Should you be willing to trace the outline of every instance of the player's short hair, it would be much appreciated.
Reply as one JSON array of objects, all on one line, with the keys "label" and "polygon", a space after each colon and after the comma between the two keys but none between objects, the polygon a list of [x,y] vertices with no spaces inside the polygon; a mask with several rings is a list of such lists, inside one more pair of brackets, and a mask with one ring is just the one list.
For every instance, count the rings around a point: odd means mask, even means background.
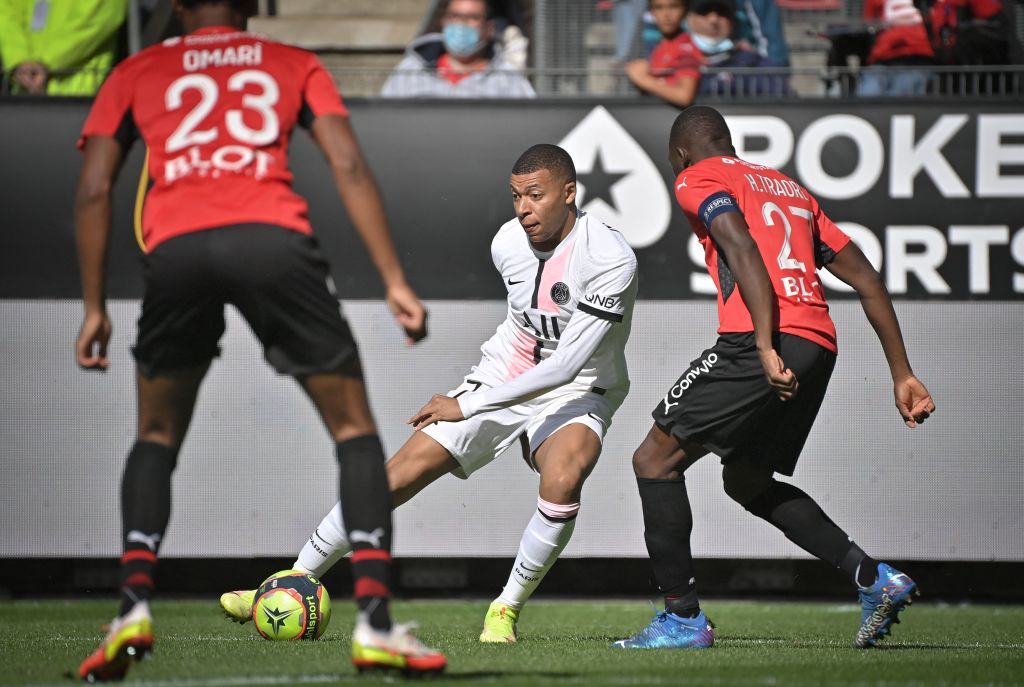
[{"label": "player's short hair", "polygon": [[213,5],[224,4],[230,6],[231,9],[242,13],[249,17],[258,14],[258,5],[257,0],[178,0],[179,4],[186,9],[194,10],[203,5]]},{"label": "player's short hair", "polygon": [[731,146],[731,134],[724,118],[716,109],[706,106],[690,106],[681,112],[676,118],[672,126],[670,134],[670,147],[683,147],[689,142],[701,140],[711,142],[719,142]]},{"label": "player's short hair", "polygon": [[[684,10],[688,8],[689,4],[688,0],[676,0],[683,6]],[[654,0],[647,0],[648,8],[652,8]]]},{"label": "player's short hair", "polygon": [[528,149],[516,160],[511,173],[515,175],[527,174],[544,169],[548,170],[554,177],[562,179],[566,182],[573,182],[577,179],[575,166],[571,157],[563,148],[552,144],[535,144]]}]

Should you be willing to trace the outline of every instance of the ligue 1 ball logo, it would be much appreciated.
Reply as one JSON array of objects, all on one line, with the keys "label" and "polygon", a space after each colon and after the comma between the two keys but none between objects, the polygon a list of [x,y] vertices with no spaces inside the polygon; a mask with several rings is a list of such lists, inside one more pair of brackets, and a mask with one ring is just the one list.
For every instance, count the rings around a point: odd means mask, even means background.
[{"label": "ligue 1 ball logo", "polygon": [[311,640],[320,638],[327,626],[330,618],[330,599],[326,590],[316,578],[300,571],[290,570],[276,573],[266,579],[255,593],[252,614],[253,621],[259,634],[266,639],[277,641]]}]

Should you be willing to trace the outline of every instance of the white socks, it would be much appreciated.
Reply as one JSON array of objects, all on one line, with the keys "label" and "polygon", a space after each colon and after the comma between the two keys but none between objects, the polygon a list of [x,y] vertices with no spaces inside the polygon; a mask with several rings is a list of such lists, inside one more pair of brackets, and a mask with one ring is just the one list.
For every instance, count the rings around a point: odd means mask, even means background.
[{"label": "white socks", "polygon": [[311,535],[299,553],[298,557],[293,565],[293,569],[301,570],[319,578],[325,573],[342,557],[352,551],[345,532],[340,500],[325,517]]},{"label": "white socks", "polygon": [[[532,594],[571,538],[580,504],[554,504],[538,498],[538,506],[524,532],[512,571],[498,600],[513,608],[520,608]],[[292,567],[320,578],[341,558],[352,551],[347,539],[339,501],[323,519],[304,545]]]},{"label": "white socks", "polygon": [[554,504],[538,498],[538,510],[533,515],[523,535],[513,568],[506,585],[496,600],[516,609],[520,608],[532,594],[571,538],[580,504]]}]

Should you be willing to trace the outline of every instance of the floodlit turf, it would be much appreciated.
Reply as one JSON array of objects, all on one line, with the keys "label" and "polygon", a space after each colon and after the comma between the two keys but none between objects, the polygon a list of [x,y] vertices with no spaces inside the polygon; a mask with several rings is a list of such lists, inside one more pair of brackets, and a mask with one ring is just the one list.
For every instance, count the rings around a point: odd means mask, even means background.
[{"label": "floodlit turf", "polygon": [[[421,638],[447,652],[450,664],[446,677],[429,680],[432,685],[668,685],[1007,685],[1024,683],[1024,608],[1004,606],[944,606],[919,602],[909,609],[884,648],[864,651],[851,648],[860,612],[854,605],[708,601],[704,607],[717,625],[717,647],[701,651],[625,651],[608,649],[609,642],[633,632],[649,620],[650,608],[642,601],[535,601],[525,609],[520,622],[521,642],[516,645],[481,645],[476,641],[488,601],[396,602],[397,619],[419,621]],[[385,678],[358,676],[349,663],[348,654],[352,614],[346,603],[337,603],[328,633],[319,642],[273,643],[259,638],[250,623],[240,627],[221,618],[215,598],[208,601],[158,601],[155,605],[156,656],[133,668],[126,683],[173,687],[354,683],[380,684]],[[61,674],[72,671],[101,638],[99,626],[111,618],[114,601],[20,601],[0,603],[0,684],[69,685]]]}]

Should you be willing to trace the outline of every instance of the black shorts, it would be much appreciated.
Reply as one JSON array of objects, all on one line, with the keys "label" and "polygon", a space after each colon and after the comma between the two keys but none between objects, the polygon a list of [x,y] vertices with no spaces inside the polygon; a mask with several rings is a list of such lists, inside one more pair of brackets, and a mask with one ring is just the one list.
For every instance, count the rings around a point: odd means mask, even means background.
[{"label": "black shorts", "polygon": [[330,282],[329,267],[314,238],[283,227],[260,224],[223,226],[189,233],[166,240],[144,257],[145,294],[139,319],[136,343],[132,349],[139,371],[148,378],[207,363],[219,354],[218,342],[225,328],[224,306],[229,303],[238,309],[264,347],[266,360],[280,373],[299,377],[322,372],[333,372],[357,359],[357,347]]},{"label": "black shorts", "polygon": [[656,424],[678,440],[695,442],[721,457],[723,463],[745,461],[770,466],[776,472],[792,476],[801,451],[822,403],[836,360],[835,353],[796,335],[776,334],[775,345],[787,367],[796,374],[799,385],[798,394],[792,399],[783,403],[769,386],[756,351],[754,333],[731,333],[721,335],[715,345],[691,363],[688,369],[668,391],[652,414]]}]

